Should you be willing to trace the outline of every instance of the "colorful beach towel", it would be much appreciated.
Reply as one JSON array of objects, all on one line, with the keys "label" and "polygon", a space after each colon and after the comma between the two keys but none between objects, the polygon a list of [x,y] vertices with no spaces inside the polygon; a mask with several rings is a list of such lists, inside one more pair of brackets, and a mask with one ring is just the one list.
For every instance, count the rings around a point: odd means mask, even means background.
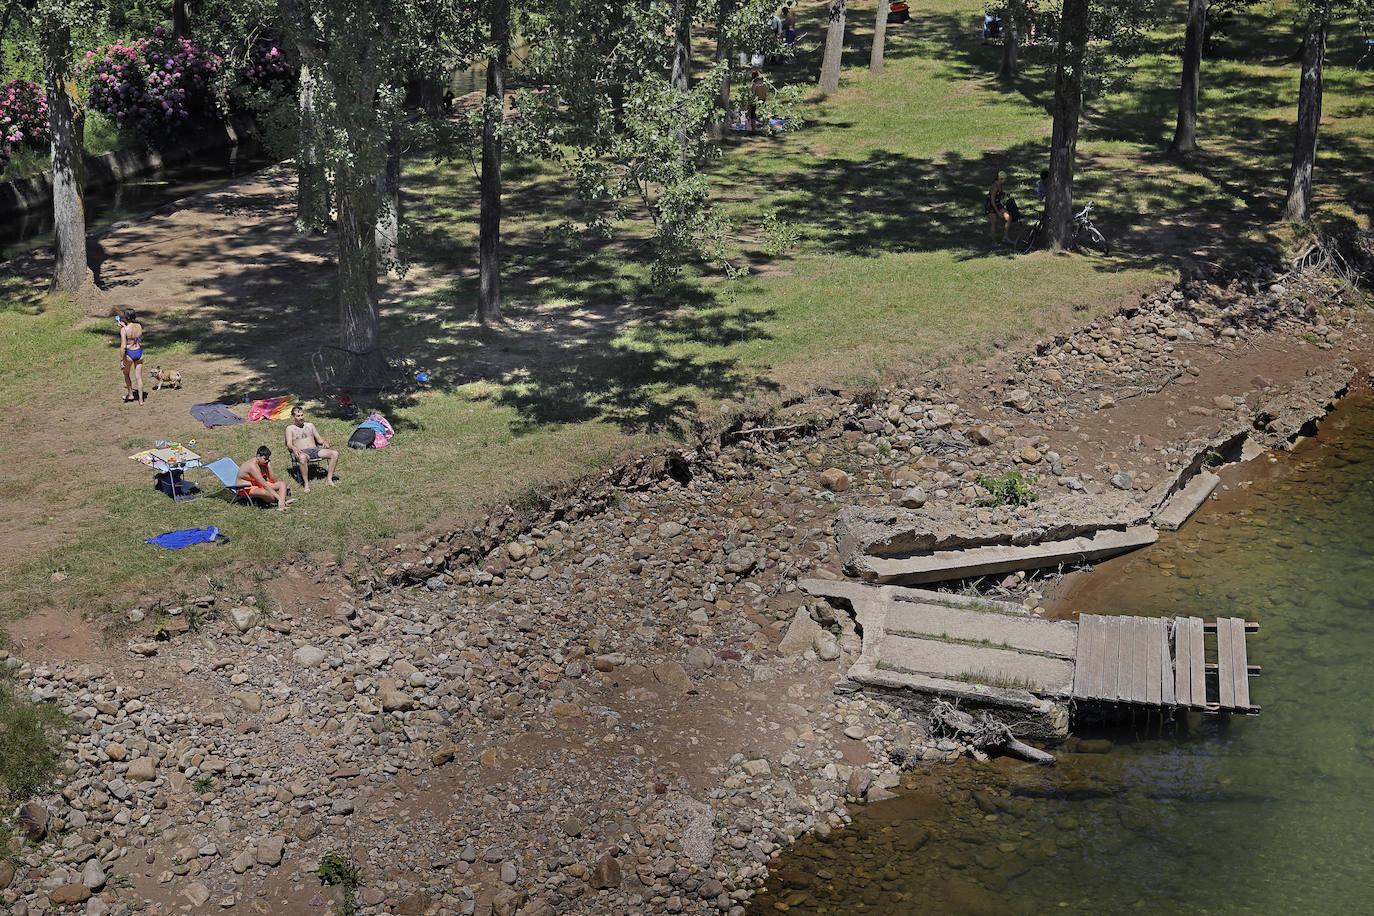
[{"label": "colorful beach towel", "polygon": [[193,418],[201,422],[208,428],[245,423],[244,419],[236,415],[225,405],[218,403],[195,404],[189,409]]},{"label": "colorful beach towel", "polygon": [[146,539],[146,543],[170,549],[179,549],[199,543],[213,542],[219,535],[219,529],[213,526],[203,528],[185,529],[168,532]]},{"label": "colorful beach towel", "polygon": [[267,399],[253,400],[248,420],[254,422],[264,419],[278,420],[288,415],[291,408],[292,397],[288,395]]}]

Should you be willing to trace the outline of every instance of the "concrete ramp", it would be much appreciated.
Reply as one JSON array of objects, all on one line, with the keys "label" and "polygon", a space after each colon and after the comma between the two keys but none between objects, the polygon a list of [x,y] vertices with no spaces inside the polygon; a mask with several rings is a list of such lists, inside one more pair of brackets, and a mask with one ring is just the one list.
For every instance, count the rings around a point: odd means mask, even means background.
[{"label": "concrete ramp", "polygon": [[862,641],[861,655],[846,674],[851,681],[889,689],[906,688],[951,698],[970,699],[1028,709],[1041,707],[1046,699],[1066,698],[1072,691],[1077,628],[1073,623],[1032,618],[1017,604],[894,586],[877,587],[856,582],[807,579],[798,583],[809,594],[849,603]]}]

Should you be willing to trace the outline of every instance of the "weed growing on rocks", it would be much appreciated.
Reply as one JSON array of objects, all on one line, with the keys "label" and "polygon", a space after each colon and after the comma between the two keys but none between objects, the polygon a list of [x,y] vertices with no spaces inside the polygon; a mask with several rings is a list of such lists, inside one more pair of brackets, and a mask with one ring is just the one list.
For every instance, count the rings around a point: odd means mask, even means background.
[{"label": "weed growing on rocks", "polygon": [[39,794],[51,784],[58,767],[57,749],[60,744],[60,735],[65,725],[65,717],[51,705],[33,702],[15,693],[8,672],[0,673],[0,799],[6,807],[26,801]]},{"label": "weed growing on rocks", "polygon": [[995,477],[981,474],[976,479],[976,483],[988,491],[990,495],[977,501],[977,505],[987,507],[999,507],[1003,506],[1022,507],[1028,506],[1039,498],[1033,489],[1038,482],[1038,477],[1033,474],[1024,474],[1019,471],[1009,471]]}]

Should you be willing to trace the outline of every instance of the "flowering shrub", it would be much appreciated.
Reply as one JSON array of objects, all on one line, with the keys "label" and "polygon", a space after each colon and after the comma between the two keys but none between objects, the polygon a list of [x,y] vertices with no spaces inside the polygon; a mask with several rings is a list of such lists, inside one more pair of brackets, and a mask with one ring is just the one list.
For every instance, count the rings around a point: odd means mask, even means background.
[{"label": "flowering shrub", "polygon": [[250,49],[244,66],[243,81],[250,89],[271,89],[294,80],[294,66],[288,58],[278,36],[268,36],[257,40]]},{"label": "flowering shrub", "polygon": [[4,172],[12,157],[14,149],[23,146],[34,147],[46,142],[48,126],[48,110],[46,97],[37,83],[25,80],[15,80],[0,86],[0,175]]},{"label": "flowering shrub", "polygon": [[126,42],[120,41],[88,53],[78,66],[78,73],[88,88],[88,103],[91,108],[107,115],[121,128],[133,128],[153,139],[165,138],[190,121],[216,115],[218,106],[214,84],[223,69],[223,62],[218,55],[185,39],[174,40],[165,29],[158,27],[151,37]]}]

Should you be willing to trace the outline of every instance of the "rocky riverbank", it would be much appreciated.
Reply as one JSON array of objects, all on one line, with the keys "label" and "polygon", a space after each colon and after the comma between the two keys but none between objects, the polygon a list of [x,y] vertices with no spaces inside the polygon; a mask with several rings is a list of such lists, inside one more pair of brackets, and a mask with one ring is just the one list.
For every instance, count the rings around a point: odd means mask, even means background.
[{"label": "rocky riverbank", "polygon": [[[1087,512],[1113,517],[1158,502],[1185,466],[1246,428],[1280,445],[1370,361],[1369,313],[1324,290],[1321,308],[1307,307],[1313,290],[1259,276],[1220,287],[1197,281],[1153,295],[1036,349],[875,391],[819,393],[702,439],[695,448],[646,458],[530,510],[495,513],[484,528],[383,545],[343,560],[304,561],[281,572],[269,607],[228,590],[138,610],[104,649],[3,658],[35,695],[69,711],[71,772],[59,791],[25,808],[9,865],[0,865],[0,902],[15,913],[328,912],[349,898],[360,914],[741,913],[772,860],[798,835],[842,829],[852,804],[886,798],[902,761],[961,755],[878,698],[835,688],[856,645],[825,626],[829,614],[796,588],[797,577],[842,577],[835,519],[847,507],[901,507],[942,533],[1075,524]],[[979,475],[1034,474],[1032,506],[987,506]],[[327,852],[362,870],[357,888],[321,884],[317,871]],[[1038,583],[1014,574],[988,587],[1039,609]]]}]

